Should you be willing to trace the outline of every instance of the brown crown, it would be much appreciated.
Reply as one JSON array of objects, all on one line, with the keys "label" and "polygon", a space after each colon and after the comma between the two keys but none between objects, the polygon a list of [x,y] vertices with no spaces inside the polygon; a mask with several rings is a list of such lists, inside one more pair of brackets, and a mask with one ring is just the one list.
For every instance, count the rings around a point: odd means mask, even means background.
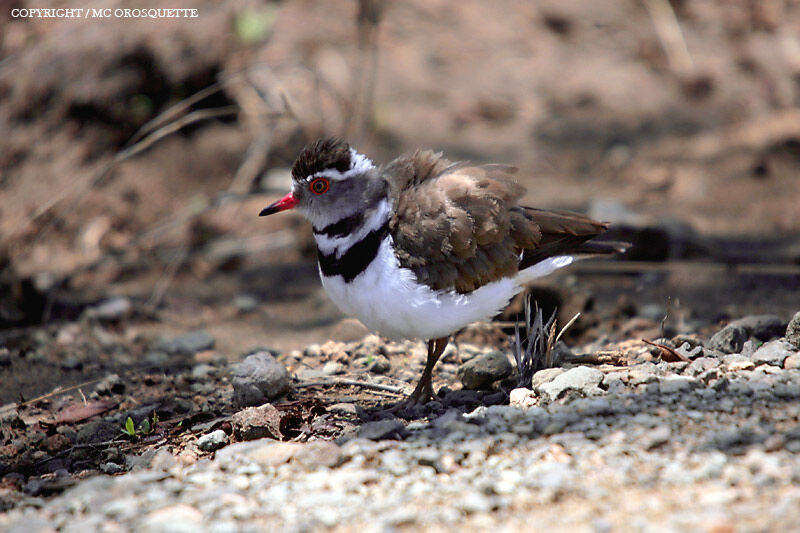
[{"label": "brown crown", "polygon": [[328,169],[335,169],[341,172],[345,172],[350,169],[351,161],[350,146],[344,141],[332,137],[318,140],[304,147],[298,156],[292,168],[293,179],[300,180],[321,171]]}]

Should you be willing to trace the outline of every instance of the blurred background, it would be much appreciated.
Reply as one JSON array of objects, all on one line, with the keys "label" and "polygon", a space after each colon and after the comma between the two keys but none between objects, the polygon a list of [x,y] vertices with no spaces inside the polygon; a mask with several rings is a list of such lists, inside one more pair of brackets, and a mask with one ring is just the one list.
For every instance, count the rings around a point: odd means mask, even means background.
[{"label": "blurred background", "polygon": [[[452,159],[516,164],[530,205],[574,209],[614,223],[613,235],[636,244],[623,261],[581,264],[538,289],[566,310],[588,312],[573,332],[593,334],[591,311],[694,331],[730,317],[761,311],[789,317],[800,301],[800,4],[790,0],[561,0],[480,2],[476,0],[174,1],[168,7],[197,9],[197,18],[13,18],[12,9],[41,7],[164,8],[163,1],[53,2],[1,0],[0,7],[0,323],[6,354],[40,353],[46,359],[113,357],[125,362],[138,360],[155,337],[201,328],[213,333],[219,351],[235,356],[257,344],[288,350],[331,338],[348,339],[364,334],[357,324],[345,320],[319,289],[309,224],[294,214],[259,219],[257,212],[289,190],[289,168],[302,145],[322,135],[340,135],[378,163],[419,147],[441,149]],[[35,390],[35,374],[19,377],[18,391]],[[607,327],[605,335],[634,335],[635,327]]]}]

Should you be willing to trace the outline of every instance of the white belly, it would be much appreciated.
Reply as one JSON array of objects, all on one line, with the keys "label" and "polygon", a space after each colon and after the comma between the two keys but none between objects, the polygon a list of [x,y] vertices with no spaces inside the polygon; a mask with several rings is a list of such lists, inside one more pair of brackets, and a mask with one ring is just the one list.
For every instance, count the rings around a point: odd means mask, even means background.
[{"label": "white belly", "polygon": [[[488,284],[468,294],[459,294],[455,291],[437,292],[422,284],[418,284],[412,271],[401,267],[391,248],[391,239],[387,238],[381,243],[377,256],[366,269],[348,284],[339,276],[326,277],[321,275],[322,283],[329,296],[343,312],[356,316],[370,329],[392,339],[410,338],[431,339],[447,336],[473,322],[486,320],[499,313],[522,288],[517,279],[507,278]],[[563,260],[549,269],[549,264],[542,268],[542,263],[524,271],[520,277],[526,280],[546,274],[569,262]]]}]

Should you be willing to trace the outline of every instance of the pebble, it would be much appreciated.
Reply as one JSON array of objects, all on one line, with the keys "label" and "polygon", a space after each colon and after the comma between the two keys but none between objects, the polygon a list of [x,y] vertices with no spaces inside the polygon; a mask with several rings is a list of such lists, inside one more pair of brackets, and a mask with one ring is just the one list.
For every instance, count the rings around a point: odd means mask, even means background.
[{"label": "pebble", "polygon": [[783,368],[788,370],[795,369],[800,369],[800,352],[794,354],[789,356],[785,359],[783,364]]},{"label": "pebble", "polygon": [[525,388],[514,388],[509,395],[509,402],[511,406],[526,408],[536,405],[538,402],[536,395],[533,390]]},{"label": "pebble", "polygon": [[228,442],[228,436],[224,431],[220,429],[207,434],[200,437],[197,442],[198,447],[203,451],[212,452],[224,447]]},{"label": "pebble", "polygon": [[143,533],[192,533],[205,530],[203,514],[197,508],[183,504],[179,504],[165,507],[151,512],[142,520],[137,530]]},{"label": "pebble", "polygon": [[646,432],[642,439],[642,445],[644,449],[649,450],[659,447],[665,444],[670,440],[672,433],[668,425],[659,425],[654,428]]},{"label": "pebble", "polygon": [[782,336],[786,330],[787,323],[776,315],[751,315],[736,320],[730,323],[729,326],[740,327],[744,328],[748,336],[763,341],[768,341],[774,338]]},{"label": "pebble", "polygon": [[559,375],[564,373],[565,369],[558,367],[552,368],[547,368],[537,371],[533,376],[531,385],[531,389],[535,389],[540,386],[553,380]]},{"label": "pebble", "polygon": [[130,300],[125,297],[117,296],[119,297],[113,297],[103,301],[97,305],[86,309],[85,316],[89,318],[93,318],[102,321],[117,321],[130,315],[132,311],[133,307]]},{"label": "pebble", "polygon": [[794,346],[787,341],[781,339],[768,342],[761,346],[753,353],[752,358],[755,365],[766,364],[779,367],[783,365],[785,359],[794,354],[795,351]]},{"label": "pebble", "polygon": [[157,344],[156,349],[171,355],[191,356],[198,352],[212,349],[215,344],[215,338],[209,333],[203,330],[197,330],[179,336],[169,340],[163,340]]},{"label": "pebble", "polygon": [[548,401],[553,401],[559,398],[568,392],[576,392],[586,396],[591,396],[604,394],[604,391],[598,386],[604,379],[604,373],[596,369],[585,366],[580,366],[571,369],[557,376],[551,381],[540,386],[535,390],[538,394]]},{"label": "pebble", "polygon": [[408,434],[404,424],[398,419],[392,418],[383,420],[368,422],[363,424],[358,428],[357,433],[359,438],[371,440],[401,439]]},{"label": "pebble", "polygon": [[478,356],[465,363],[458,368],[457,375],[465,389],[477,390],[488,389],[496,381],[510,376],[513,371],[513,367],[506,354],[502,352],[494,351]]},{"label": "pebble", "polygon": [[789,322],[786,329],[785,336],[788,342],[792,343],[797,349],[800,349],[800,311],[798,311],[792,318]]},{"label": "pebble", "polygon": [[746,329],[741,326],[728,325],[713,335],[708,343],[709,348],[725,353],[736,353],[741,352],[744,343],[748,340],[749,336]]},{"label": "pebble", "polygon": [[291,380],[285,367],[277,361],[271,353],[265,351],[261,351],[249,355],[240,363],[236,367],[232,380],[235,403],[239,406],[248,406],[257,405],[276,398],[291,390]]},{"label": "pebble", "polygon": [[697,379],[689,376],[684,376],[671,375],[658,378],[659,385],[659,389],[662,394],[668,394],[685,393],[699,386],[699,383]]}]

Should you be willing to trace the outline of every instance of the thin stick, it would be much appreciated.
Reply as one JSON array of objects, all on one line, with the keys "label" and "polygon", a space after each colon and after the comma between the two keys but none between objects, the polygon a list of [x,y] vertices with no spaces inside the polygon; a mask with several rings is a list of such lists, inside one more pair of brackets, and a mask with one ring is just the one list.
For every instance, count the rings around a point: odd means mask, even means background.
[{"label": "thin stick", "polygon": [[403,389],[393,386],[343,379],[335,379],[326,381],[305,382],[295,385],[300,388],[319,386],[353,386],[400,395],[406,393]]},{"label": "thin stick", "polygon": [[668,0],[643,0],[647,9],[666,55],[671,69],[676,73],[682,75],[687,75],[692,73],[694,69],[694,64],[685,41],[677,16]]},{"label": "thin stick", "polygon": [[57,387],[48,393],[33,399],[18,403],[13,403],[0,407],[0,413],[4,413],[22,407],[33,404],[40,401],[56,395],[68,392],[102,381],[105,377],[104,377],[84,382],[68,387],[64,388],[60,386]]}]

